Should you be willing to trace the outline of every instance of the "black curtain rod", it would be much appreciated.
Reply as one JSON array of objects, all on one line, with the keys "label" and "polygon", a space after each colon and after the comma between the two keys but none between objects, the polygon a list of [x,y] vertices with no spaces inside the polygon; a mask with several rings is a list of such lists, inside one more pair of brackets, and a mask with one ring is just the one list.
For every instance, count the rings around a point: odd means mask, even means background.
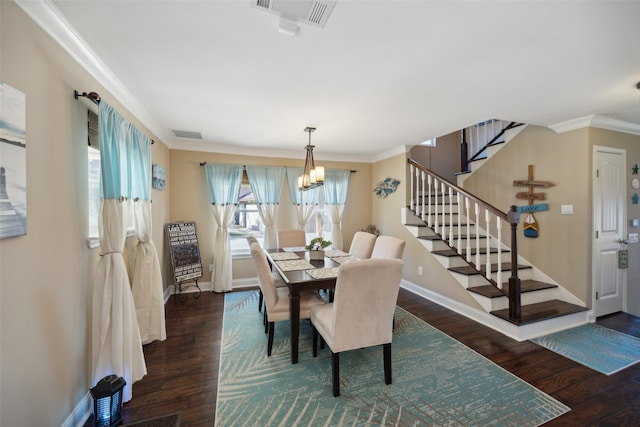
[{"label": "black curtain rod", "polygon": [[[98,106],[101,100],[101,99],[100,95],[96,92],[88,92],[90,93],[84,92],[80,93],[76,90],[74,90],[74,97],[77,101],[79,97],[83,97],[87,98],[92,102]],[[151,140],[151,144],[154,144],[155,142],[152,138]]]},{"label": "black curtain rod", "polygon": [[[206,160],[205,162],[201,162],[200,165],[201,166],[203,166],[207,164]],[[358,171],[354,170],[350,170],[351,173],[355,173]],[[246,165],[243,165],[243,168],[246,168]]]},{"label": "black curtain rod", "polygon": [[77,101],[79,97],[83,97],[87,98],[91,101],[97,105],[99,104],[101,99],[99,94],[95,92],[91,92],[87,93],[87,92],[80,93],[76,90],[74,90],[74,97]]}]

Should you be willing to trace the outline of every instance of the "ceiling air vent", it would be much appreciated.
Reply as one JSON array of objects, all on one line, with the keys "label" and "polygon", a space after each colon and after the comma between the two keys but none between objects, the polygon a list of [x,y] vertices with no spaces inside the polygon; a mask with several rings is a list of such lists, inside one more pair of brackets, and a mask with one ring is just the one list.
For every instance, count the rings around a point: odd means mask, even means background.
[{"label": "ceiling air vent", "polygon": [[202,139],[202,137],[201,132],[186,131],[178,130],[173,130],[173,132],[176,137],[183,138],[198,139]]},{"label": "ceiling air vent", "polygon": [[269,12],[293,21],[309,24],[323,29],[336,4],[336,0],[250,0],[250,4],[252,8]]}]

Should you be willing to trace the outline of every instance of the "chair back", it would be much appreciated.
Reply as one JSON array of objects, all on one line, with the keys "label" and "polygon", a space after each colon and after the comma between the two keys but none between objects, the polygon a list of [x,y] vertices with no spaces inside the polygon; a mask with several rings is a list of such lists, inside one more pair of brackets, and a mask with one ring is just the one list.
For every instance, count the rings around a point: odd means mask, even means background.
[{"label": "chair back", "polygon": [[251,245],[253,243],[258,243],[259,245],[259,242],[255,236],[254,236],[251,235],[246,237],[248,244]]},{"label": "chair back", "polygon": [[389,258],[402,259],[404,248],[406,243],[404,240],[391,236],[379,236],[376,240],[371,256],[371,258],[377,259],[384,258]]},{"label": "chair back", "polygon": [[332,326],[333,336],[332,351],[337,352],[382,344],[391,343],[393,321],[402,273],[403,261],[398,259],[365,259],[351,262],[344,264],[339,268],[334,296]]},{"label": "chair back", "polygon": [[366,259],[370,258],[376,241],[377,236],[373,234],[367,232],[359,231],[354,234],[349,251],[349,255],[355,256],[360,259]]},{"label": "chair back", "polygon": [[259,243],[255,242],[251,244],[251,255],[255,265],[256,271],[258,276],[259,286],[264,296],[265,304],[267,308],[267,311],[277,303],[277,292],[273,276],[268,264],[265,254]]},{"label": "chair back", "polygon": [[294,247],[304,247],[306,244],[306,238],[305,231],[301,229],[284,229],[278,230],[277,237],[277,248]]}]

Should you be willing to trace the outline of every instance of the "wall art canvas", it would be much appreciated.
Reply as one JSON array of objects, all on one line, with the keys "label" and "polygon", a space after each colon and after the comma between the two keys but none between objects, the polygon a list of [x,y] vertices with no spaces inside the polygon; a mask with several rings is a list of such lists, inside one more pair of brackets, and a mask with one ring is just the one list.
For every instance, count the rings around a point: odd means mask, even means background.
[{"label": "wall art canvas", "polygon": [[0,239],[22,235],[26,235],[27,201],[26,172],[26,99],[25,94],[4,82],[0,81]]},{"label": "wall art canvas", "polygon": [[160,190],[165,190],[165,169],[159,165],[153,163],[152,168],[152,188]]}]

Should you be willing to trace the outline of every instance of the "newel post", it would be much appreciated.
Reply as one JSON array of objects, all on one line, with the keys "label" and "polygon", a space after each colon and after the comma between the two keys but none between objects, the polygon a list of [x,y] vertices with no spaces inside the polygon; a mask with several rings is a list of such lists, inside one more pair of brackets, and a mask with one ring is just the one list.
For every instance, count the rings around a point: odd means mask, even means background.
[{"label": "newel post", "polygon": [[521,321],[521,282],[518,276],[517,259],[518,261],[517,248],[517,226],[519,222],[519,213],[516,206],[511,206],[508,216],[508,221],[511,226],[511,275],[509,279],[509,318],[517,321]]}]

